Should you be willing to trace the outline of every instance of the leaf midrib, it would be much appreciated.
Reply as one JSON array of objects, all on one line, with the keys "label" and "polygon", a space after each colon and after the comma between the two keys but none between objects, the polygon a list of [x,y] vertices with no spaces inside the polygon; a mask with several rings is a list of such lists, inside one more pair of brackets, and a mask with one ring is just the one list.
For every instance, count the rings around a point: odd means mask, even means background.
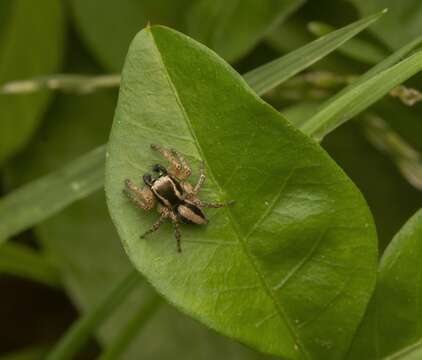
[{"label": "leaf midrib", "polygon": [[[285,324],[291,336],[293,344],[298,346],[298,348],[304,356],[305,358],[310,359],[310,357],[295,331],[293,326],[290,322],[281,304],[276,297],[271,288],[267,283],[264,276],[255,262],[245,242],[247,238],[243,236],[229,206],[223,209],[227,214],[233,229],[236,234],[239,244],[240,244],[244,254],[250,263],[256,274],[265,292],[270,298],[279,317]],[[174,83],[167,69],[165,62],[157,44],[152,30],[149,29],[154,47],[157,53],[159,62],[160,62],[163,69],[163,72],[175,97],[177,103],[185,120],[187,126],[198,151],[208,170],[208,176],[218,189],[220,194],[224,194],[224,192],[217,181],[212,171],[211,167],[208,166],[208,162],[204,155],[204,154],[193,129],[188,115]],[[261,222],[262,217],[260,217],[257,222],[257,223]],[[250,236],[252,232],[247,235]]]}]

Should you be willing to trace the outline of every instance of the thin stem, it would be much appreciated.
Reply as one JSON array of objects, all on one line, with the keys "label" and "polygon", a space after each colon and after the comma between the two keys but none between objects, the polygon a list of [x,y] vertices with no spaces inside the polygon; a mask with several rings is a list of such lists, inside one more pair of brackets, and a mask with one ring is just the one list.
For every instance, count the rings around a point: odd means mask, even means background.
[{"label": "thin stem", "polygon": [[141,277],[137,270],[134,269],[111,291],[109,295],[105,298],[91,310],[74,323],[52,350],[46,358],[48,360],[61,360],[74,359],[77,353],[87,342],[98,327],[107,319],[117,306],[123,302],[140,281]]},{"label": "thin stem", "polygon": [[365,133],[369,141],[380,151],[391,157],[399,170],[409,183],[419,190],[422,190],[422,154],[413,148],[390,127],[387,124],[383,119],[376,115],[372,114],[365,117],[364,127]]},{"label": "thin stem", "polygon": [[120,74],[92,75],[64,74],[57,74],[48,76],[24,80],[18,80],[6,83],[0,87],[0,94],[22,94],[31,93],[42,90],[59,90],[65,92],[77,93],[82,94],[90,93],[97,90],[105,88],[117,88],[120,84]]},{"label": "thin stem", "polygon": [[128,322],[126,326],[122,331],[105,350],[98,360],[107,360],[120,359],[125,351],[138,333],[143,329],[151,317],[154,315],[161,304],[161,299],[158,295],[154,295],[152,299],[139,309],[132,319]]}]

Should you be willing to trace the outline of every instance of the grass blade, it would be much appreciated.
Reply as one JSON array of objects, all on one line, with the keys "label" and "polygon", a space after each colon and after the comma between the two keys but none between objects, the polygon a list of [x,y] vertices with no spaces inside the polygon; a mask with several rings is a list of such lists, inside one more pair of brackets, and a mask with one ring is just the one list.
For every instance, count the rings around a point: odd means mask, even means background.
[{"label": "grass blade", "polygon": [[284,81],[302,71],[339,47],[380,18],[387,10],[383,11],[358,21],[340,29],[330,33],[282,57],[260,67],[245,74],[244,78],[255,91],[258,95],[262,95]]},{"label": "grass blade", "polygon": [[[352,38],[344,45],[338,48],[338,51],[344,55],[354,60],[367,64],[375,64],[382,61],[387,55],[385,50],[374,44],[357,38]],[[320,22],[311,22],[308,27],[311,33],[319,37],[324,36],[336,30],[335,28],[327,24]]]},{"label": "grass blade", "polygon": [[[359,79],[349,87],[342,91],[319,110],[319,112],[303,125],[300,129],[306,134],[312,136],[319,140],[345,122],[360,113],[385,95],[393,88],[417,73],[422,69],[422,51],[420,51],[386,70],[379,72],[378,70],[382,68],[382,63],[369,73],[365,74],[363,79]],[[376,75],[371,74],[376,73]]]},{"label": "grass blade", "polygon": [[118,359],[122,358],[124,352],[130,344],[134,338],[139,332],[147,323],[150,318],[155,314],[157,309],[162,303],[161,298],[156,295],[144,306],[142,306],[134,316],[128,323],[124,329],[113,341],[105,350],[98,360],[109,360]]},{"label": "grass blade", "polygon": [[63,168],[34,181],[4,197],[0,202],[0,244],[10,237],[44,220],[59,211],[73,202],[84,197],[101,188],[104,181],[104,174],[105,146],[100,146],[87,154],[75,160]]},{"label": "grass blade", "polygon": [[125,300],[128,295],[136,286],[140,282],[141,277],[137,270],[132,270],[111,292],[106,298],[93,309],[74,323],[49,354],[46,358],[48,360],[57,360],[74,359],[76,354],[86,343],[94,332],[110,315],[117,306]]},{"label": "grass blade", "polygon": [[58,288],[61,284],[59,273],[51,263],[47,259],[37,252],[25,246],[15,243],[8,243],[0,248],[0,274],[6,274],[16,276],[38,282],[49,286]]}]

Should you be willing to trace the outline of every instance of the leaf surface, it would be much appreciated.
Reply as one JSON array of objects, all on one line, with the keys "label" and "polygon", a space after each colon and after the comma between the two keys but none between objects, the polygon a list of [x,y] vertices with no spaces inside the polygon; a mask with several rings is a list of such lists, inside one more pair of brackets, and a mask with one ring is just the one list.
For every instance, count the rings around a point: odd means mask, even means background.
[{"label": "leaf surface", "polygon": [[422,309],[420,305],[422,298],[422,268],[420,259],[422,255],[422,210],[420,210],[408,221],[395,237],[384,253],[379,266],[376,290],[353,342],[348,359],[383,359],[388,360],[397,359],[417,359],[421,353],[422,333]]},{"label": "leaf surface", "polygon": [[[112,286],[118,282],[130,270],[131,265],[123,250],[117,234],[107,212],[103,191],[94,192],[94,188],[90,187],[90,195],[74,203],[35,227],[35,232],[44,249],[53,260],[63,279],[63,285],[75,305],[82,314],[88,312],[106,296]],[[9,182],[15,184],[29,181],[53,170],[106,141],[115,105],[115,97],[107,91],[83,96],[59,96],[39,133],[27,151],[13,163],[13,176],[9,176]],[[209,360],[229,358],[235,360],[260,360],[269,358],[216,334],[180,313],[163,300],[142,330],[140,321],[135,325],[135,334],[121,358],[138,360],[140,352],[144,360],[156,360],[157,356],[163,360]],[[105,346],[112,344],[135,318],[139,310],[157,294],[143,282],[107,320],[97,333],[100,343]],[[49,193],[47,205],[42,209],[49,210],[53,204],[62,203],[62,195],[59,190],[67,189],[67,182],[48,185],[58,189],[54,193],[46,187],[40,193]],[[93,172],[104,173],[104,159],[91,165]],[[35,202],[33,198],[20,198],[20,210]],[[102,176],[98,181],[98,189],[103,183]],[[76,183],[82,184],[83,175]],[[7,220],[2,216],[2,223]]]},{"label": "leaf surface", "polygon": [[[293,359],[337,359],[343,355],[365,307],[373,286],[376,261],[376,239],[372,219],[364,200],[352,183],[320,147],[294,128],[273,109],[257,97],[240,76],[210,50],[181,34],[163,27],[151,27],[139,33],[131,45],[124,69],[118,105],[109,143],[106,167],[106,192],[111,215],[129,256],[134,264],[168,300],[214,329],[265,352]],[[140,235],[151,225],[157,214],[143,215],[121,193],[126,178],[136,181],[155,163],[161,160],[148,148],[152,142],[183,151],[196,170],[200,159],[205,160],[208,178],[202,197],[211,200],[236,200],[236,205],[231,208],[209,211],[210,225],[206,227],[183,226],[183,254],[177,254],[170,224],[146,240],[139,240]]]}]

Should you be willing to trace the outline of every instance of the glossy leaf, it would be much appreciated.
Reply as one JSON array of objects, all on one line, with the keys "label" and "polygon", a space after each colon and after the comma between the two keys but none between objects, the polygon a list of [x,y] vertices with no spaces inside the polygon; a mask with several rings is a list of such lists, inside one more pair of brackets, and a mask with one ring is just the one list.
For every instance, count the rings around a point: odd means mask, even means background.
[{"label": "glossy leaf", "polygon": [[240,1],[236,0],[201,0],[193,4],[189,12],[187,19],[187,32],[193,37],[214,50],[225,58],[231,61],[238,59],[253,48],[264,35],[275,25],[280,23],[303,4],[306,0],[287,0],[281,1],[275,0],[244,0]]},{"label": "glossy leaf", "polygon": [[[46,219],[73,202],[98,190],[103,184],[103,149],[99,148],[84,158],[79,158],[69,163],[59,171],[45,176],[12,193],[0,200],[0,242]],[[244,79],[260,96],[285,81],[320,59],[324,55],[332,51],[359,32],[371,24],[379,18],[381,13],[356,22],[334,32],[323,38],[309,44],[286,56],[281,57],[269,63],[263,65],[245,74]],[[367,74],[361,77],[358,81],[362,81],[374,74],[375,70],[379,71],[390,66],[421,42],[417,40],[397,52],[388,59],[375,67]],[[70,189],[65,196],[57,196],[64,188]],[[51,206],[38,206],[45,200]],[[45,197],[46,188],[52,196]],[[14,216],[7,216],[12,208]],[[74,158],[68,158],[68,162]],[[88,178],[95,181],[87,181]]]},{"label": "glossy leaf", "polygon": [[[35,227],[35,233],[61,273],[64,287],[72,300],[82,314],[87,313],[107,295],[112,285],[117,283],[130,270],[131,265],[123,250],[107,212],[103,191],[97,192],[71,205],[54,216]],[[163,301],[154,311],[144,325],[137,315],[140,309],[144,309],[157,294],[144,282],[111,314],[96,333],[100,343],[105,347],[129,345],[126,349],[117,349],[124,352],[120,358],[138,360],[140,352],[144,360],[156,360],[158,355],[161,360],[191,359],[212,360],[218,358],[229,358],[235,360],[261,360],[269,358],[261,355],[208,330],[203,326],[181,314]],[[107,137],[114,109],[114,96],[107,92],[100,92],[95,94],[82,96],[60,96],[54,106],[39,134],[28,150],[13,163],[13,176],[9,176],[9,181],[15,184],[27,182],[53,170],[105,141]],[[116,345],[125,334],[129,325],[135,328],[133,338],[122,340],[130,343]],[[102,173],[104,168],[104,161],[96,165]],[[21,198],[20,208],[25,208],[25,202]]]},{"label": "glossy leaf", "polygon": [[361,20],[357,21],[305,45],[290,53],[245,74],[245,79],[258,95],[261,95],[275,87],[291,77],[315,63],[322,58],[339,47],[379,19],[385,12],[381,12]]},{"label": "glossy leaf", "polygon": [[349,359],[407,359],[416,359],[421,352],[419,348],[422,341],[422,329],[421,325],[422,311],[420,304],[422,298],[421,283],[422,265],[421,267],[422,245],[422,210],[419,210],[405,225],[395,237],[385,252],[379,265],[377,287],[363,320],[356,335],[349,354]]},{"label": "glossy leaf", "polygon": [[[215,329],[265,352],[280,355],[290,359],[337,359],[343,355],[364,309],[373,287],[376,258],[376,241],[372,219],[364,201],[355,187],[321,148],[290,125],[274,110],[257,97],[237,73],[211,51],[181,34],[163,27],[152,27],[140,32],[133,41],[124,68],[118,106],[110,139],[106,167],[106,192],[111,215],[131,260],[159,291],[180,308]],[[143,215],[122,194],[125,178],[136,180],[160,159],[148,147],[152,142],[181,150],[197,169],[199,159],[205,160],[208,178],[202,197],[222,201],[232,199],[238,202],[232,208],[209,211],[210,225],[206,227],[183,227],[183,253],[178,255],[170,226],[166,226],[147,240],[138,239],[158,215]]]},{"label": "glossy leaf", "polygon": [[[379,249],[384,249],[409,217],[417,211],[422,203],[422,193],[410,185],[398,171],[391,159],[382,154],[369,143],[362,128],[366,124],[359,118],[345,124],[326,136],[321,144],[358,187],[363,194],[373,214],[377,230]],[[292,123],[299,126],[316,113],[321,104],[313,102],[314,103],[302,103],[282,110],[282,114]],[[408,114],[401,112],[403,122],[408,121]]]},{"label": "glossy leaf", "polygon": [[[0,27],[0,85],[6,82],[19,79],[24,79],[57,72],[61,63],[64,40],[64,18],[61,0],[49,0],[41,1],[36,7],[32,0],[3,0],[0,5],[0,10],[2,23]],[[40,122],[50,97],[45,91],[35,94],[18,96],[12,95],[0,95],[0,164],[8,158],[22,148],[29,139]]]}]

